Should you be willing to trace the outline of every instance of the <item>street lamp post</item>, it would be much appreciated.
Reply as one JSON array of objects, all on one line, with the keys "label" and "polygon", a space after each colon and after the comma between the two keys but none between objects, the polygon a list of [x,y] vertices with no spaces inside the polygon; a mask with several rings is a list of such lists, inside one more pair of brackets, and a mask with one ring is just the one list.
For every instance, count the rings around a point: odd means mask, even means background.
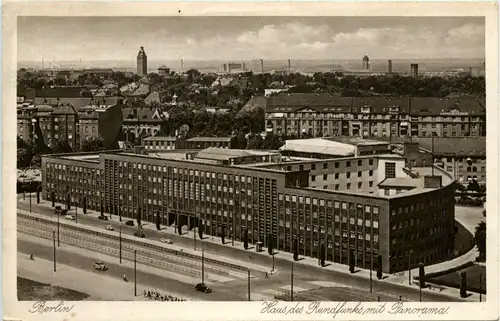
[{"label": "street lamp post", "polygon": [[134,250],[134,296],[137,296],[137,275],[136,271],[137,273],[136,264],[136,256],[137,250]]},{"label": "street lamp post", "polygon": [[202,241],[202,284],[204,284],[204,244]]},{"label": "street lamp post", "polygon": [[275,268],[275,254],[273,249],[272,258],[272,272],[274,272]]},{"label": "street lamp post", "polygon": [[53,231],[53,269],[55,273],[56,271],[56,254],[55,237],[55,231]]},{"label": "street lamp post", "polygon": [[60,247],[60,215],[62,214],[58,213],[57,216],[57,237],[58,247]]},{"label": "street lamp post", "polygon": [[247,270],[248,276],[247,286],[248,294],[248,301],[251,301],[250,288],[250,270]]},{"label": "street lamp post", "polygon": [[78,201],[75,207],[75,223],[78,223],[78,206],[80,205]]},{"label": "street lamp post", "polygon": [[120,224],[119,231],[119,261],[121,265],[122,261],[122,240],[121,236],[122,232],[121,229],[122,231],[122,227]]}]

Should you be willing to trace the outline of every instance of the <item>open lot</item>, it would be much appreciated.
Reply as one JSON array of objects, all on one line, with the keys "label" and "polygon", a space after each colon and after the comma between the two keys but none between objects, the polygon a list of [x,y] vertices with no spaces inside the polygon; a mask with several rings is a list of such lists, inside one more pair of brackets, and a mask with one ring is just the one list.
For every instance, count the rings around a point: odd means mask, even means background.
[{"label": "open lot", "polygon": [[17,281],[18,301],[56,301],[60,300],[65,301],[78,301],[83,300],[89,297],[88,294],[57,286],[53,286],[49,284],[37,282],[29,279],[18,277]]},{"label": "open lot", "polygon": [[[449,287],[460,288],[460,272],[466,272],[467,276],[467,289],[470,291],[479,293],[486,294],[486,267],[481,265],[474,264],[468,267],[442,275],[434,276],[428,279],[428,282]],[[480,276],[482,280],[482,286],[480,283]]]}]

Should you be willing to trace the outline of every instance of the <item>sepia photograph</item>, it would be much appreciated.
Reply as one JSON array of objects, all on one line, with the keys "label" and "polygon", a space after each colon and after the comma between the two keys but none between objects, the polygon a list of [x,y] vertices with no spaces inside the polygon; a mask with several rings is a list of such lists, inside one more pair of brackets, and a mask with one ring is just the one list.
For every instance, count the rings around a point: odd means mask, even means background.
[{"label": "sepia photograph", "polygon": [[[497,172],[487,162],[487,113],[499,103],[487,101],[487,87],[498,75],[488,75],[490,63],[498,68],[496,55],[488,58],[486,15],[413,16],[290,14],[185,14],[174,7],[171,15],[31,14],[11,18],[15,32],[10,84],[16,99],[16,115],[9,101],[11,131],[3,133],[17,159],[11,168],[16,177],[16,193],[4,179],[4,189],[12,190],[9,246],[13,248],[11,262],[16,288],[9,294],[14,301],[29,303],[21,315],[50,318],[76,311],[79,303],[104,302],[164,303],[181,302],[188,305],[209,300],[213,304],[260,301],[254,310],[264,318],[296,313],[295,301],[324,318],[329,314],[367,314],[364,303],[400,318],[445,316],[454,303],[486,304],[498,299],[498,236],[487,259],[486,204],[493,204],[492,230],[498,230],[497,184],[487,189],[487,180],[497,180]],[[488,131],[498,134],[494,120]],[[16,142],[13,135],[13,117],[16,121]]]}]

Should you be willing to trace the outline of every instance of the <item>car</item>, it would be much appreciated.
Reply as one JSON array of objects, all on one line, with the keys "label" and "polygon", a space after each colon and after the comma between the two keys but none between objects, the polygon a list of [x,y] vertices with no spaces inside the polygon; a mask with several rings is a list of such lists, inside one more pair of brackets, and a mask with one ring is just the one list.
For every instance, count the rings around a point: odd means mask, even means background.
[{"label": "car", "polygon": [[108,268],[104,263],[100,261],[96,261],[94,264],[94,268],[97,270],[102,271],[107,271],[108,269]]},{"label": "car", "polygon": [[65,219],[70,220],[75,220],[75,217],[71,215],[65,215]]},{"label": "car", "polygon": [[129,220],[125,222],[125,225],[130,226],[134,226],[134,221],[133,220]]},{"label": "car", "polygon": [[62,209],[60,213],[60,215],[62,215],[66,216],[68,212],[68,210],[66,209]]},{"label": "car", "polygon": [[162,243],[173,244],[173,241],[170,239],[165,238],[161,238],[160,240]]},{"label": "car", "polygon": [[107,225],[106,224],[105,229],[109,231],[114,231],[114,230],[113,226],[109,225]]},{"label": "car", "polygon": [[108,219],[108,217],[103,215],[99,215],[101,216],[98,216],[98,219],[107,221]]},{"label": "car", "polygon": [[207,293],[211,293],[212,291],[212,289],[206,286],[207,285],[203,283],[199,283],[195,286],[195,290],[200,292]]}]

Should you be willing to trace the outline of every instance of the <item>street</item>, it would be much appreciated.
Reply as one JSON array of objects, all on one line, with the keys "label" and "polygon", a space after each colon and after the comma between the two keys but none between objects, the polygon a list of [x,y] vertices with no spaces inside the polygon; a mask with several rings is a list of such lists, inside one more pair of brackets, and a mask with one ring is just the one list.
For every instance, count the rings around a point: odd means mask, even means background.
[{"label": "street", "polygon": [[[369,293],[369,281],[362,277],[355,274],[342,273],[337,271],[303,265],[294,263],[294,285],[299,289],[310,289],[319,287],[312,282],[332,282],[339,286],[355,288]],[[275,258],[275,268],[279,272],[268,279],[261,275],[251,280],[251,294],[260,295],[264,297],[263,293],[286,292],[290,287],[290,261],[281,258],[279,253]],[[222,258],[229,257],[234,260],[239,260],[244,264],[249,261],[253,264],[270,266],[271,257],[264,255],[253,255],[249,258],[250,251],[212,243],[205,242],[205,248],[206,252],[217,254]],[[400,298],[401,296],[410,301],[419,301],[419,295],[418,288],[410,288],[396,284],[377,280],[374,276],[373,281],[373,292]],[[229,289],[230,295],[227,300],[247,300],[248,292],[246,280],[242,279],[237,279],[226,283],[214,285],[214,293],[225,287]],[[193,248],[193,240],[174,234],[168,234],[164,231],[146,230],[147,239],[158,239],[163,236],[172,239],[175,245]],[[79,214],[78,219],[79,224],[103,228],[107,223],[116,227],[120,224],[117,217],[105,222],[98,220],[95,216]],[[424,292],[423,301],[461,301],[459,299],[436,293]],[[34,204],[32,210],[44,215],[53,217],[51,209]],[[122,224],[122,233],[131,235],[136,231],[136,227],[129,227]],[[30,208],[25,204],[20,204],[19,208],[26,210]],[[287,252],[283,255],[292,255]]]}]

